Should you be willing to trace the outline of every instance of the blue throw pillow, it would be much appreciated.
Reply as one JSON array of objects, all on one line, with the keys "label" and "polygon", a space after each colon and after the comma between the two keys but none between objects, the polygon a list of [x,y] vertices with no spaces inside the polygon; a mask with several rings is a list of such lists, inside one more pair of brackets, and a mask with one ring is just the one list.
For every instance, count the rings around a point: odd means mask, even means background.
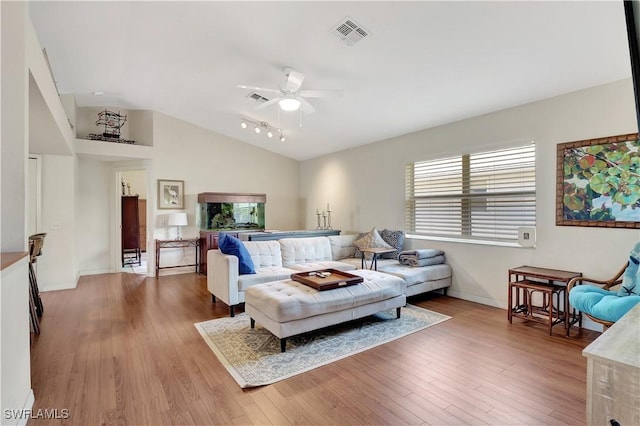
[{"label": "blue throw pillow", "polygon": [[228,255],[233,255],[237,257],[239,261],[239,275],[250,274],[254,274],[256,273],[253,261],[249,253],[240,239],[224,233],[220,233],[219,238],[218,245],[221,252]]}]

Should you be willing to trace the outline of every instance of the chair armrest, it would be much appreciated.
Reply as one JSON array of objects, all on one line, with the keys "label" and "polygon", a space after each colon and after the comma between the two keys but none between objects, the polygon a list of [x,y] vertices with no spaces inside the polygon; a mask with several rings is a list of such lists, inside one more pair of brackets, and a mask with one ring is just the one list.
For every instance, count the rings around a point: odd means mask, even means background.
[{"label": "chair armrest", "polygon": [[585,282],[593,284],[601,285],[603,289],[607,290],[614,286],[619,285],[622,281],[622,277],[628,265],[628,261],[613,277],[607,280],[603,280],[587,277],[577,277],[570,280],[567,286],[567,292],[570,292],[571,290],[576,284]]},{"label": "chair armrest", "polygon": [[237,256],[224,254],[218,249],[213,249],[208,251],[207,256],[207,290],[229,306],[237,305],[239,303],[238,288],[238,279],[239,275],[238,260]]}]

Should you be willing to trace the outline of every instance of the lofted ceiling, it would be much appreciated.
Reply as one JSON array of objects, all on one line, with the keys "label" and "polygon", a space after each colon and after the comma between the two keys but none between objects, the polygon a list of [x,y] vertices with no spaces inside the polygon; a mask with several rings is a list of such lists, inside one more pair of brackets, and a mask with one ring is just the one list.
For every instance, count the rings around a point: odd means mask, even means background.
[{"label": "lofted ceiling", "polygon": [[[42,48],[46,49],[60,94],[75,94],[78,106],[114,106],[126,109],[152,109],[299,161],[624,78],[631,75],[622,1],[516,2],[450,1],[302,2],[181,2],[82,2],[34,1],[30,3],[31,17]],[[343,89],[343,97],[308,99],[316,110],[313,114],[279,113],[276,105],[256,110],[259,103],[247,96],[252,92],[236,87],[242,84],[274,89],[285,83],[284,66],[290,66],[306,75],[301,89]],[[369,35],[350,47],[331,32],[347,16],[367,30]],[[239,127],[241,118],[266,122],[285,131],[286,142]],[[274,94],[257,91],[269,100]]]}]

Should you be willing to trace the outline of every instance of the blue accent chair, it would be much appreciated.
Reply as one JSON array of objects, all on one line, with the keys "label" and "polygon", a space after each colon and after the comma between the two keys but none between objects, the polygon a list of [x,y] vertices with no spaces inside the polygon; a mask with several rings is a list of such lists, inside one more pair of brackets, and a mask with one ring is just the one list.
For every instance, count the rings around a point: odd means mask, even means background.
[{"label": "blue accent chair", "polygon": [[[568,283],[569,301],[570,305],[595,322],[603,325],[605,330],[616,322],[640,301],[640,295],[637,294],[637,290],[627,291],[628,286],[638,281],[638,265],[634,253],[628,262],[617,272],[615,276],[607,280],[602,280],[585,277],[580,277],[573,279]],[[611,289],[622,284],[620,289]],[[635,249],[640,248],[640,242]]]}]

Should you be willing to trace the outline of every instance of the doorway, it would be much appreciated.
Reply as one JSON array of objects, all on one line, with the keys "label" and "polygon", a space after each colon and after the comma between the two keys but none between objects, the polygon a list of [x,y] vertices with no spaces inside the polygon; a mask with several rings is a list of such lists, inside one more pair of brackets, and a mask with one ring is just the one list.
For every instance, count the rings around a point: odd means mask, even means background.
[{"label": "doorway", "polygon": [[149,193],[148,172],[146,168],[117,169],[117,206],[116,210],[118,237],[118,254],[119,270],[122,272],[148,275],[148,269],[147,254],[149,241],[147,223],[149,203],[147,202]]}]

